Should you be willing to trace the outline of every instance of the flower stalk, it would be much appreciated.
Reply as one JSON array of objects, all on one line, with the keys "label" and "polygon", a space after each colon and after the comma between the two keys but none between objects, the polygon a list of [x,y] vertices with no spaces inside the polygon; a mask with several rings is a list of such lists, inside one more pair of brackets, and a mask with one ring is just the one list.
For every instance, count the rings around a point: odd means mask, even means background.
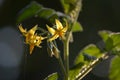
[{"label": "flower stalk", "polygon": [[64,76],[64,80],[66,80],[67,75],[65,69],[61,56],[60,57],[60,54],[58,59],[61,69],[61,70]]},{"label": "flower stalk", "polygon": [[64,80],[68,80],[69,74],[69,43],[66,39],[63,43],[64,45],[64,62],[66,73],[66,79]]}]

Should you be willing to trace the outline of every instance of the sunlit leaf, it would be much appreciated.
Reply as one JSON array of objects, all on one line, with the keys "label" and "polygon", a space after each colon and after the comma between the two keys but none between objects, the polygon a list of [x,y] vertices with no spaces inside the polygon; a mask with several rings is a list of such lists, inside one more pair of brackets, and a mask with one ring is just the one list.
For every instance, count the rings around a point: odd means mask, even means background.
[{"label": "sunlit leaf", "polygon": [[[113,43],[112,39],[109,37],[109,36],[111,32],[110,31],[102,30],[104,31],[99,31],[99,34],[102,39],[104,42],[105,46],[104,46],[107,51],[108,49],[108,51],[112,49],[113,45],[112,47]],[[112,43],[111,44],[111,42],[112,42]],[[110,44],[109,45],[109,43],[110,43]]]},{"label": "sunlit leaf", "polygon": [[[75,67],[76,66],[80,66],[72,69],[74,70],[69,71],[72,72],[70,74],[72,79],[75,80],[77,80],[75,78],[77,77],[78,79],[78,74],[80,77],[81,73],[80,75],[81,72],[85,74],[82,70],[85,70],[82,68],[87,68],[91,66],[91,62],[92,62],[98,58],[99,58],[104,54],[102,54],[100,49],[95,45],[93,44],[91,44],[87,46],[83,49],[82,49],[76,58],[74,62]],[[92,65],[94,65],[93,62]]]},{"label": "sunlit leaf", "polygon": [[94,60],[96,58],[102,57],[100,56],[102,55],[100,49],[95,46],[97,45],[91,44],[87,46],[82,50],[80,52],[76,58],[74,62],[74,64],[78,64],[82,62],[83,63],[87,63],[84,61],[89,60]]},{"label": "sunlit leaf", "polygon": [[54,74],[51,74],[47,77],[43,80],[58,80],[58,74],[56,73],[52,73]]},{"label": "sunlit leaf", "polygon": [[110,36],[110,37],[113,41],[113,45],[115,46],[119,46],[120,44],[120,33],[112,33]]},{"label": "sunlit leaf", "polygon": [[101,56],[101,54],[100,50],[96,45],[92,44],[88,45],[88,46],[84,48],[84,53],[89,54],[87,55],[93,56],[97,58]]},{"label": "sunlit leaf", "polygon": [[112,54],[116,54],[120,55],[119,53],[120,51],[120,33],[116,32],[115,34],[115,32],[105,31],[100,31],[99,33],[103,40],[105,44],[105,47],[107,51],[112,51]]},{"label": "sunlit leaf", "polygon": [[108,38],[105,42],[107,52],[108,51],[112,50],[113,46],[113,41],[109,36]]},{"label": "sunlit leaf", "polygon": [[81,63],[78,64],[71,68],[69,72],[69,76],[70,80],[75,80],[78,75],[79,74],[81,70],[83,65],[85,64],[81,62]]},{"label": "sunlit leaf", "polygon": [[120,56],[120,33],[112,33],[111,32],[110,37],[113,41],[113,43],[112,54],[116,54],[116,55]]},{"label": "sunlit leaf", "polygon": [[110,80],[120,80],[120,75],[119,77],[120,73],[120,57],[117,56],[113,58],[110,69],[110,75],[109,76]]},{"label": "sunlit leaf", "polygon": [[72,32],[79,32],[83,31],[82,25],[78,22],[76,22],[73,27],[72,30]]},{"label": "sunlit leaf", "polygon": [[74,62],[75,66],[76,65],[80,63],[84,63],[84,57],[82,53],[79,53],[76,58]]},{"label": "sunlit leaf", "polygon": [[40,9],[42,9],[42,6],[36,2],[34,1],[32,2],[27,6],[20,12],[18,17],[17,22],[21,22],[22,21],[35,15],[39,12]]},{"label": "sunlit leaf", "polygon": [[108,40],[109,34],[112,32],[108,31],[104,31],[106,30],[102,31],[99,31],[99,35],[100,35],[104,42],[106,42],[107,38]]}]

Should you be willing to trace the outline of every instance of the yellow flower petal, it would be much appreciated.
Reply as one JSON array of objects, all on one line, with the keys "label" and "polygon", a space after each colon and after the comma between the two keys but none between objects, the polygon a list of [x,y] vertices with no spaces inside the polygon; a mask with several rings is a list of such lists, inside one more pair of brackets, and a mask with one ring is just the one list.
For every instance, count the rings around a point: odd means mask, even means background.
[{"label": "yellow flower petal", "polygon": [[63,26],[59,20],[55,19],[57,30],[61,30],[63,27]]},{"label": "yellow flower petal", "polygon": [[23,29],[22,25],[20,23],[19,28],[20,32],[25,36],[26,32],[27,33],[26,29]]},{"label": "yellow flower petal", "polygon": [[55,34],[55,30],[47,25],[46,25],[49,32],[53,35]]},{"label": "yellow flower petal", "polygon": [[47,37],[43,37],[36,34],[38,33],[35,33],[38,28],[38,26],[36,25],[31,29],[28,31],[25,29],[24,30],[20,24],[19,28],[22,33],[25,37],[25,41],[26,39],[25,43],[30,45],[30,49],[28,50],[30,50],[30,54],[32,54],[33,51],[35,46],[40,47],[41,47],[40,44],[42,43],[42,39],[43,40]]},{"label": "yellow flower petal", "polygon": [[68,29],[68,23],[66,21],[66,26],[61,30],[64,32],[66,32]]},{"label": "yellow flower petal", "polygon": [[52,37],[47,41],[51,41],[57,39],[59,36],[63,41],[65,38],[65,34],[68,29],[68,24],[66,20],[66,26],[64,28],[60,21],[56,19],[56,21],[55,19],[57,29],[56,30],[52,28],[51,28],[47,25],[48,30],[52,35]]},{"label": "yellow flower petal", "polygon": [[41,36],[36,36],[35,41],[36,39],[35,45],[39,47],[39,45],[40,45],[42,41]]},{"label": "yellow flower petal", "polygon": [[48,37],[42,37],[41,35],[41,40],[43,40],[47,38]]},{"label": "yellow flower petal", "polygon": [[48,41],[50,41],[50,42],[58,38],[60,36],[57,34],[53,35]]},{"label": "yellow flower petal", "polygon": [[38,25],[35,25],[33,28],[28,31],[28,33],[34,35],[36,30],[37,30]]},{"label": "yellow flower petal", "polygon": [[32,53],[35,45],[33,44],[31,44],[30,47],[30,56]]}]

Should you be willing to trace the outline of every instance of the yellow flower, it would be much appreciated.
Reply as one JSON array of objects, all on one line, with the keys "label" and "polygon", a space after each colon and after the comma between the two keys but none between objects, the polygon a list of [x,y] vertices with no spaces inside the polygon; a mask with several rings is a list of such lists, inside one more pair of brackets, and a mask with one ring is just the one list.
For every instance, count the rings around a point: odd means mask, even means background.
[{"label": "yellow flower", "polygon": [[64,28],[60,21],[56,19],[55,21],[56,25],[56,30],[52,28],[47,25],[46,25],[48,30],[52,35],[52,37],[47,41],[51,41],[57,39],[59,36],[61,39],[65,39],[65,34],[68,29],[68,23],[66,21],[66,26]]},{"label": "yellow flower", "polygon": [[40,48],[41,48],[40,44],[43,42],[41,41],[45,39],[45,37],[40,36],[36,35],[35,34],[31,40],[30,38],[30,44],[29,42],[30,48],[30,53],[31,55],[34,48],[34,46],[36,46]]},{"label": "yellow flower", "polygon": [[38,34],[34,32],[38,29],[36,28],[38,28],[37,25],[33,27],[33,28],[28,31],[25,29],[23,29],[22,25],[19,25],[19,29],[23,35],[24,37],[25,35],[25,43],[30,45],[30,53],[31,55],[34,48],[34,46],[41,47],[40,44],[43,42],[41,41],[45,39],[46,38],[38,35],[36,35]]},{"label": "yellow flower", "polygon": [[22,25],[19,25],[19,29],[23,35],[24,36],[26,37],[26,44],[29,44],[30,39],[33,39],[33,37],[35,33],[35,32],[37,29],[37,25],[36,25],[31,29],[28,31],[25,29],[23,29]]}]

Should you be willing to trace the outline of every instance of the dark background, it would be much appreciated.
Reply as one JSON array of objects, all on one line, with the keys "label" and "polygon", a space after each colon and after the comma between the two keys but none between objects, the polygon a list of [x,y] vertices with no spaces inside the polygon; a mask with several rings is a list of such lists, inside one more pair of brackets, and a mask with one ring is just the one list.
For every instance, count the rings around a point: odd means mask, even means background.
[{"label": "dark background", "polygon": [[[82,48],[91,43],[95,43],[96,44],[100,42],[101,40],[101,39],[98,34],[98,31],[103,30],[110,30],[115,32],[119,32],[120,30],[120,6],[119,4],[120,2],[119,0],[83,0],[83,7],[81,13],[80,11],[79,19],[78,19],[84,29],[84,31],[82,32],[73,33],[74,37],[74,42],[72,43],[70,43],[70,63],[71,67],[74,60],[73,60],[77,54]],[[50,58],[46,51],[46,44],[44,41],[42,45],[44,47],[40,49],[36,47],[33,53],[35,54],[31,55],[27,55],[27,57],[24,57],[24,54],[21,58],[21,64],[16,67],[19,68],[19,75],[17,78],[13,79],[5,79],[1,77],[7,77],[7,75],[11,74],[11,71],[7,72],[7,70],[10,70],[9,67],[1,67],[0,73],[2,74],[4,71],[5,75],[1,76],[0,80],[42,80],[48,75],[54,72],[59,71],[59,67],[57,62],[55,58]],[[20,10],[24,8],[27,4],[28,4],[33,0],[3,0],[3,1],[0,5],[0,29],[6,28],[6,26],[10,26],[16,30],[18,30],[18,27],[16,23],[16,20]],[[100,73],[103,71],[108,71],[108,65],[110,64],[100,63],[103,65],[98,65],[98,72],[96,72],[97,70],[96,71],[97,68],[92,71],[89,75],[84,78],[86,80],[108,80],[107,74],[107,75],[101,74],[97,74]],[[59,2],[59,0],[35,0],[44,6],[47,7],[55,9],[57,11],[63,11],[61,6]],[[43,20],[36,18],[31,18],[30,20],[26,20],[24,23],[24,24],[26,28],[30,28],[32,26],[30,25],[39,24],[45,26],[47,22],[46,22]],[[62,49],[62,45],[60,41],[57,42],[59,42],[58,45],[60,49]],[[12,38],[14,41],[14,36],[13,36],[9,38]],[[5,33],[9,35],[9,31]],[[29,51],[25,52],[28,54]],[[101,68],[99,70],[99,67],[103,67]],[[17,43],[13,43],[16,44],[17,46]],[[23,40],[22,37],[21,40]],[[26,51],[25,48],[24,51]],[[0,39],[2,38],[1,36]],[[23,48],[25,47],[24,45]]]}]

